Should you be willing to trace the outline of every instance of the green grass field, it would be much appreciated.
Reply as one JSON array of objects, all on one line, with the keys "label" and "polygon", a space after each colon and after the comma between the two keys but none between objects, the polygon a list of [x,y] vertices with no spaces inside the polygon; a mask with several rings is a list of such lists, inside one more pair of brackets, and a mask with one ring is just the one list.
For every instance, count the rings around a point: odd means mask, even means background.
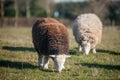
[{"label": "green grass field", "polygon": [[61,73],[57,73],[54,68],[52,59],[51,61],[50,59],[49,69],[47,70],[45,70],[39,69],[37,62],[37,54],[33,47],[32,41],[31,38],[31,28],[24,27],[16,28],[11,27],[11,28],[6,27],[4,28],[0,28],[0,80],[120,80],[120,28],[112,28],[114,27],[104,28],[103,30],[103,34],[102,43],[97,46],[97,53],[95,54],[91,53],[87,56],[83,55],[82,52],[78,52],[78,48],[77,44],[74,39],[71,28],[68,28],[70,43],[70,49],[69,53],[73,56],[66,60],[65,65],[66,69],[64,69]]}]

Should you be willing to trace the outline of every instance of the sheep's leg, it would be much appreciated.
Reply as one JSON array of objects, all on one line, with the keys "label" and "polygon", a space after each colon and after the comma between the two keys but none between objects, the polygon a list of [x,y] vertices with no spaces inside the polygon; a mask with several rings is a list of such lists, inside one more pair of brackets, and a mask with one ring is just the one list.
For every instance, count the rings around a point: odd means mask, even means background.
[{"label": "sheep's leg", "polygon": [[42,64],[43,56],[44,55],[39,55],[38,53],[38,63],[39,67],[43,67],[43,62]]},{"label": "sheep's leg", "polygon": [[44,58],[44,62],[43,67],[44,69],[48,69],[49,60],[49,56],[45,56]]},{"label": "sheep's leg", "polygon": [[92,50],[93,53],[96,53],[96,49],[94,47]]},{"label": "sheep's leg", "polygon": [[36,52],[37,50],[38,56],[38,63],[39,67],[43,67],[43,65],[42,61],[43,55],[40,55],[40,52],[35,43],[33,41]]},{"label": "sheep's leg", "polygon": [[80,44],[79,47],[79,51],[82,51],[82,48]]}]

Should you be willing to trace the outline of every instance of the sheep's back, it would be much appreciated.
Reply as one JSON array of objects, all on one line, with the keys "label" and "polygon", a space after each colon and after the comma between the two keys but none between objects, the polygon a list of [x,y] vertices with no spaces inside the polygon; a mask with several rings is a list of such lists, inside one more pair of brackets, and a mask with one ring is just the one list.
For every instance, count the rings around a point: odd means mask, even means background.
[{"label": "sheep's back", "polygon": [[69,45],[68,36],[67,30],[64,25],[63,25],[57,21],[53,19],[51,20],[53,21],[49,21],[52,19],[48,20],[47,18],[48,22],[45,22],[43,18],[43,22],[41,19],[41,23],[40,21],[37,25],[33,26],[33,32],[32,30],[33,38],[33,43],[36,45],[40,52],[40,53],[44,54],[43,53],[46,55],[53,54],[67,54],[68,52]]},{"label": "sheep's back", "polygon": [[94,30],[102,30],[102,24],[99,18],[94,14],[84,14],[79,16],[78,16],[76,20],[79,27],[79,29],[84,28],[85,29],[89,29],[91,32],[93,30],[94,33]]}]

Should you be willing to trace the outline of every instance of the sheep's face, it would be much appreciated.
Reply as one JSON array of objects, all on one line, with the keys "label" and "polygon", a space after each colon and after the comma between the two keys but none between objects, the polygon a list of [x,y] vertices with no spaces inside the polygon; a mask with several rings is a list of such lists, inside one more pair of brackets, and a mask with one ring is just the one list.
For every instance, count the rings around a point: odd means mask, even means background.
[{"label": "sheep's face", "polygon": [[91,46],[90,42],[86,41],[82,41],[82,45],[83,53],[85,53],[87,56],[91,48]]},{"label": "sheep's face", "polygon": [[50,57],[54,57],[54,61],[55,67],[58,72],[61,72],[64,67],[64,64],[67,57],[71,57],[69,56],[68,56],[64,54],[62,55],[53,55]]},{"label": "sheep's face", "polygon": [[65,59],[66,59],[65,55],[59,55],[55,57],[54,61],[55,67],[58,72],[62,72],[61,71],[64,67]]}]

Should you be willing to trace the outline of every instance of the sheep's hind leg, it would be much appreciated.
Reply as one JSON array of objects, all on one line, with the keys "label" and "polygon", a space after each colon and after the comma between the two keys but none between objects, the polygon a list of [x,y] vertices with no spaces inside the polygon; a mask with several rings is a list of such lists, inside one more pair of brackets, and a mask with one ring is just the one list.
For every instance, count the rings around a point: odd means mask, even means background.
[{"label": "sheep's hind leg", "polygon": [[39,55],[38,53],[38,63],[39,67],[41,67],[42,69],[43,65],[43,61],[42,63],[43,57],[43,55]]},{"label": "sheep's hind leg", "polygon": [[34,42],[33,41],[34,45],[34,46],[38,54],[38,64],[41,69],[43,66],[42,61],[43,55],[40,55],[40,52],[38,48]]},{"label": "sheep's hind leg", "polygon": [[92,50],[93,53],[96,53],[96,49],[94,47]]},{"label": "sheep's hind leg", "polygon": [[45,56],[44,59],[43,69],[48,69],[49,60],[49,56]]}]

